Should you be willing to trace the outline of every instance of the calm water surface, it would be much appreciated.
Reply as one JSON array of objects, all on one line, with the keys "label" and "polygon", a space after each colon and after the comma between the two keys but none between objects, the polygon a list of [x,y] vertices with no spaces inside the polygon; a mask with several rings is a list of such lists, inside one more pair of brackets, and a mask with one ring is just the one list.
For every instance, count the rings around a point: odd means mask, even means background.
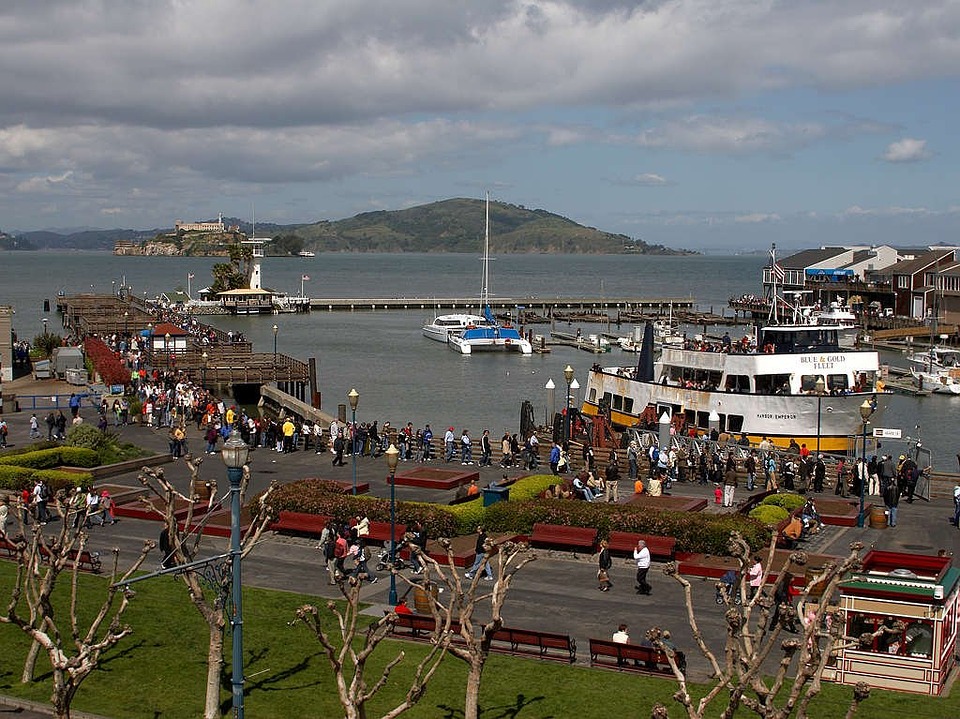
[{"label": "calm water surface", "polygon": [[[272,324],[278,324],[278,350],[302,359],[317,357],[323,410],[334,413],[353,386],[361,393],[358,421],[430,422],[435,432],[450,425],[470,428],[475,436],[485,427],[495,435],[517,431],[521,400],[531,400],[541,421],[546,414],[546,382],[551,378],[557,386],[557,405],[561,407],[565,390],[562,369],[569,363],[582,384],[595,356],[572,348],[554,347],[552,353],[527,357],[500,354],[461,356],[421,336],[420,328],[434,313],[419,310],[406,312],[315,313],[264,317],[207,317],[206,321],[244,333],[261,352],[273,350]],[[720,312],[730,296],[760,291],[759,276],[764,257],[670,257],[525,255],[502,257],[491,263],[490,295],[553,298],[576,296],[693,297],[701,307]],[[192,290],[207,284],[215,258],[116,257],[108,253],[4,253],[0,253],[0,303],[15,306],[15,330],[29,338],[42,331],[42,300],[48,297],[55,305],[56,293],[106,292],[126,281],[138,296],[187,287],[187,275],[193,272]],[[480,255],[450,254],[333,254],[307,258],[267,258],[264,264],[264,285],[298,294],[302,274],[310,276],[304,290],[312,297],[443,297],[480,295]],[[913,398],[893,395],[882,423],[915,437],[920,424],[924,444],[933,449],[936,466],[952,470],[956,467],[953,426],[960,413],[960,397]],[[616,351],[600,357],[603,364],[633,364],[636,356]],[[582,325],[583,334],[606,331],[606,326]],[[609,331],[628,334],[633,327],[612,325]],[[533,326],[536,333],[549,333],[549,325]],[[51,328],[59,325],[54,313],[49,314]],[[575,331],[578,325],[562,326],[558,330]],[[889,357],[885,360],[904,365],[903,359]]]}]

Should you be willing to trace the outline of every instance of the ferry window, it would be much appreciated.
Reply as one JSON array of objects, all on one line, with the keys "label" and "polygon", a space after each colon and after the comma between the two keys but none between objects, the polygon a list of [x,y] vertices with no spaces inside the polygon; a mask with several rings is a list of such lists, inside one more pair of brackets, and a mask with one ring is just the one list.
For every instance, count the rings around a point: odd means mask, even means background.
[{"label": "ferry window", "polygon": [[827,376],[827,386],[829,390],[846,390],[849,386],[848,378],[846,374],[831,374]]},{"label": "ferry window", "polygon": [[709,425],[709,412],[697,412],[697,416],[696,425],[701,428],[707,428]]},{"label": "ferry window", "polygon": [[612,406],[612,393],[606,392],[602,396],[601,403],[608,407]]},{"label": "ferry window", "polygon": [[822,376],[818,375],[801,375],[801,384],[800,388],[802,393],[814,393],[816,390],[816,384],[818,379],[822,379]]},{"label": "ferry window", "polygon": [[729,392],[741,393],[745,393],[749,392],[749,377],[746,375],[728,375],[725,380],[725,390]]},{"label": "ferry window", "polygon": [[624,397],[623,410],[624,412],[629,413],[633,413],[633,407],[634,401],[632,397]]},{"label": "ferry window", "polygon": [[738,433],[742,431],[744,418],[739,415],[729,415],[727,419],[727,427],[729,431]]},{"label": "ferry window", "polygon": [[692,410],[684,410],[685,422],[687,426],[698,426],[697,417],[697,413]]},{"label": "ferry window", "polygon": [[595,402],[596,400],[597,391],[595,387],[591,387],[588,394],[588,401],[591,402]]},{"label": "ferry window", "polygon": [[613,395],[612,402],[612,409],[617,411],[621,411],[623,407],[623,397],[619,395]]},{"label": "ferry window", "polygon": [[757,394],[790,394],[789,374],[772,374],[770,375],[759,375],[753,376]]}]

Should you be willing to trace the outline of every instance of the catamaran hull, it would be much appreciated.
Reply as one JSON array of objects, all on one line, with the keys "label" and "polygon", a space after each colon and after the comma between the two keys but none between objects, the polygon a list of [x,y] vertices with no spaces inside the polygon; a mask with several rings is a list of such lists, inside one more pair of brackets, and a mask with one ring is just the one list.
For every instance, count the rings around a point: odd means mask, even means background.
[{"label": "catamaran hull", "polygon": [[756,443],[766,436],[779,447],[787,447],[792,439],[814,451],[819,444],[821,451],[843,453],[852,450],[853,439],[863,431],[859,409],[865,398],[878,403],[870,423],[876,425],[885,407],[886,398],[883,394],[855,393],[839,395],[758,395],[696,390],[636,380],[601,371],[591,371],[582,410],[585,414],[595,416],[599,411],[599,402],[607,395],[613,424],[620,427],[635,426],[648,405],[655,406],[657,418],[665,411],[672,416],[678,412],[687,414],[688,422],[703,430],[708,427],[708,415],[713,411],[724,416],[725,426],[737,437],[742,430],[752,442]]},{"label": "catamaran hull", "polygon": [[532,354],[532,346],[530,342],[524,339],[486,339],[465,341],[458,337],[452,336],[448,340],[447,344],[453,350],[465,355],[469,355],[478,352],[515,352],[527,355]]}]

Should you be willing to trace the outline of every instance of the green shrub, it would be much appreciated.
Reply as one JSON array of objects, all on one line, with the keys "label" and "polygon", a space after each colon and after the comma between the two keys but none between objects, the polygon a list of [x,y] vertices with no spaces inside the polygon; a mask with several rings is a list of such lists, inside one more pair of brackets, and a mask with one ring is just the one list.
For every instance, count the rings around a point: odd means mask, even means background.
[{"label": "green shrub", "polygon": [[749,516],[769,526],[775,525],[787,518],[790,514],[786,508],[772,504],[760,504],[749,512]]},{"label": "green shrub", "polygon": [[89,468],[99,466],[101,462],[97,451],[83,447],[78,447],[65,446],[61,448],[60,454],[61,460],[58,465]]},{"label": "green shrub", "polygon": [[450,506],[443,507],[444,511],[452,515],[456,523],[456,527],[455,531],[456,535],[472,534],[478,525],[483,524],[486,510],[483,506],[482,500],[478,498],[477,500]]},{"label": "green shrub", "polygon": [[14,448],[7,449],[0,453],[0,457],[6,458],[13,456],[17,456],[41,450],[56,448],[60,446],[59,442],[53,441],[42,440]]},{"label": "green shrub", "polygon": [[612,505],[571,500],[548,500],[550,501],[500,502],[488,507],[485,516],[485,525],[491,532],[514,532],[528,535],[537,522],[573,526],[598,528],[600,538],[608,537],[611,530],[624,531],[674,537],[677,541],[677,551],[726,555],[729,536],[732,531],[740,532],[753,549],[760,549],[769,542],[770,530],[756,520],[738,515],[723,515],[662,511],[627,505]]},{"label": "green shrub", "polygon": [[535,475],[520,479],[509,486],[509,495],[510,501],[524,501],[534,499],[544,492],[547,488],[558,483],[558,477],[551,475]]},{"label": "green shrub", "polygon": [[[344,494],[336,483],[313,479],[305,479],[280,486],[272,495],[270,503],[276,516],[281,510],[297,511],[330,516],[341,522],[346,522],[359,515],[367,515],[371,521],[390,522],[390,499],[358,495]],[[457,522],[449,507],[419,502],[396,502],[396,523],[409,525],[417,521],[421,522],[429,537],[456,537]]]},{"label": "green shrub", "polygon": [[761,505],[768,505],[785,508],[789,513],[803,506],[807,499],[802,495],[791,493],[778,493],[766,497],[761,503]]},{"label": "green shrub", "polygon": [[33,485],[32,478],[35,470],[25,467],[10,466],[0,465],[0,489],[10,491],[18,491],[26,487]]},{"label": "green shrub", "polygon": [[28,467],[34,469],[44,469],[56,467],[62,464],[61,457],[61,447],[58,446],[50,449],[40,450],[10,457],[11,456],[4,456],[0,457],[0,465],[13,465],[21,467]]},{"label": "green shrub", "polygon": [[68,490],[74,487],[88,487],[94,483],[94,479],[92,474],[87,472],[71,472],[60,470],[53,469],[49,470],[39,470],[34,473],[32,480],[35,483],[38,479],[43,478],[54,495],[61,490]]}]

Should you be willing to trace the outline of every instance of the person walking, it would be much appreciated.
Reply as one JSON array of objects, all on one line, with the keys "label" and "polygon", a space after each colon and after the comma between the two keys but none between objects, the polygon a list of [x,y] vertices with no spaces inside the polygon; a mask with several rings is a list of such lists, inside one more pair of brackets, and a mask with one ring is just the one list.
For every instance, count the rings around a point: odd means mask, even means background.
[{"label": "person walking", "polygon": [[30,418],[30,430],[29,435],[30,439],[36,439],[40,437],[39,421],[35,413],[33,413]]},{"label": "person walking", "polygon": [[481,451],[480,466],[492,466],[491,457],[492,449],[489,430],[484,428],[480,441]]},{"label": "person walking", "polygon": [[722,507],[733,507],[735,491],[738,485],[738,479],[734,459],[728,458],[724,475],[723,484],[723,498]]},{"label": "person walking", "polygon": [[639,540],[633,552],[633,556],[636,563],[636,594],[650,595],[652,591],[652,587],[648,583],[646,579],[651,563],[651,556],[650,551],[644,540]]},{"label": "person walking", "polygon": [[611,461],[607,466],[606,470],[605,495],[606,502],[619,502],[619,486],[620,472],[618,463]]},{"label": "person walking", "polygon": [[609,575],[610,570],[612,567],[612,558],[610,553],[608,541],[603,539],[600,544],[601,550],[598,557],[598,571],[597,575],[598,583],[598,590],[604,592],[609,591],[612,585]]},{"label": "person walking", "polygon": [[461,449],[461,464],[465,465],[472,464],[472,441],[469,435],[469,430],[464,428],[460,439]]},{"label": "person walking", "polygon": [[454,428],[451,426],[444,434],[445,462],[450,463],[453,459],[456,452]]},{"label": "person walking", "polygon": [[485,579],[492,582],[493,578],[492,568],[489,561],[484,564],[486,556],[486,549],[487,535],[483,526],[479,525],[477,528],[477,537],[475,547],[475,557],[473,565],[465,574],[466,578],[472,580],[475,575],[482,565],[484,565],[486,574]]},{"label": "person walking", "polygon": [[897,513],[900,495],[900,491],[896,482],[891,480],[886,485],[883,491],[883,500],[888,513],[888,525],[891,527],[897,527]]},{"label": "person walking", "polygon": [[960,485],[956,485],[953,490],[954,512],[953,524],[960,530]]},{"label": "person walking", "polygon": [[332,466],[342,466],[345,464],[344,459],[344,453],[346,440],[345,439],[342,432],[338,432],[333,444],[335,456],[332,462]]}]

